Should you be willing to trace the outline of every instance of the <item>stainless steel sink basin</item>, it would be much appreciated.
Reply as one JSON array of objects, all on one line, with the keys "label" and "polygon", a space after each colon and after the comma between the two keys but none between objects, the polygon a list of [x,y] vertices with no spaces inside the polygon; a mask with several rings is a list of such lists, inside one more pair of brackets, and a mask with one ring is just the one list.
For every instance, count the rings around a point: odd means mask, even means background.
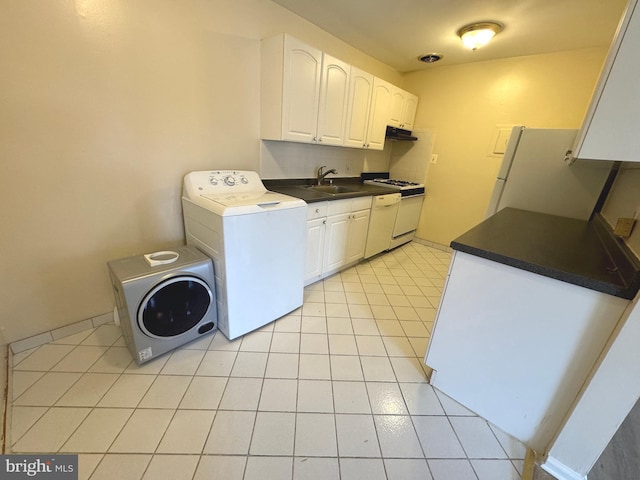
[{"label": "stainless steel sink basin", "polygon": [[313,185],[309,186],[306,186],[307,189],[322,193],[333,195],[349,193],[353,193],[359,191],[359,189],[342,185]]}]

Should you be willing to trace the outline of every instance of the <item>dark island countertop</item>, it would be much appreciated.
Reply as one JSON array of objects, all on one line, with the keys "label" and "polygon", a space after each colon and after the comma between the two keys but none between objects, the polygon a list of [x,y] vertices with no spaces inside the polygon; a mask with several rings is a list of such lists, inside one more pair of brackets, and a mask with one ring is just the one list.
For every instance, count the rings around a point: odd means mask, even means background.
[{"label": "dark island countertop", "polygon": [[347,185],[353,187],[356,191],[334,195],[328,195],[303,187],[316,184],[317,180],[308,178],[298,179],[264,179],[263,183],[268,190],[302,199],[307,203],[335,200],[392,193],[398,193],[398,190],[362,183],[360,177],[340,177],[332,179],[328,179],[324,182],[326,183],[331,180],[333,185]]},{"label": "dark island countertop", "polygon": [[527,271],[626,299],[633,299],[640,288],[640,262],[612,232],[602,217],[597,214],[592,221],[587,221],[509,208],[504,208],[450,243],[453,249]]}]

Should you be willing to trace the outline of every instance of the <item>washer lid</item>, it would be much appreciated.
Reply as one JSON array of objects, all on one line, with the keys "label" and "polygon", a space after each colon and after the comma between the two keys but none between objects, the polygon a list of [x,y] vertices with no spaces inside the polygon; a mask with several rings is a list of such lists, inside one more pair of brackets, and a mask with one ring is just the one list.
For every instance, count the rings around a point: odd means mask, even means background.
[{"label": "washer lid", "polygon": [[303,200],[275,192],[268,191],[264,192],[252,192],[236,193],[214,194],[202,195],[201,197],[225,207],[223,215],[239,215],[249,213],[261,212],[266,210],[294,208],[307,205]]}]

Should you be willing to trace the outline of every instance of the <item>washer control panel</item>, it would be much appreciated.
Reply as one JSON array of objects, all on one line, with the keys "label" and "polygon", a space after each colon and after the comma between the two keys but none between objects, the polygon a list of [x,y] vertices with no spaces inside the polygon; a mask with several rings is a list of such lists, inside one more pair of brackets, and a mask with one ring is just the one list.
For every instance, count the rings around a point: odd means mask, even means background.
[{"label": "washer control panel", "polygon": [[214,171],[201,171],[191,172],[186,175],[184,179],[184,192],[190,196],[196,195],[226,193],[263,192],[266,190],[257,172],[251,171],[225,170],[218,170]]}]

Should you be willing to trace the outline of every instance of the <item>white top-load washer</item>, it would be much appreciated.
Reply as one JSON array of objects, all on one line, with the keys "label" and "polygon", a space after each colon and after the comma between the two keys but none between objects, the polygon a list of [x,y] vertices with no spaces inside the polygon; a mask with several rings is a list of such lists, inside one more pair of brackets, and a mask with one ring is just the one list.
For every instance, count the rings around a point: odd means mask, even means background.
[{"label": "white top-load washer", "polygon": [[213,259],[215,275],[218,310],[218,328],[231,340],[258,328],[299,308],[303,302],[304,270],[306,243],[306,203],[300,199],[266,190],[258,174],[251,171],[198,171],[187,174],[184,179],[182,202],[187,245],[194,245]]}]

